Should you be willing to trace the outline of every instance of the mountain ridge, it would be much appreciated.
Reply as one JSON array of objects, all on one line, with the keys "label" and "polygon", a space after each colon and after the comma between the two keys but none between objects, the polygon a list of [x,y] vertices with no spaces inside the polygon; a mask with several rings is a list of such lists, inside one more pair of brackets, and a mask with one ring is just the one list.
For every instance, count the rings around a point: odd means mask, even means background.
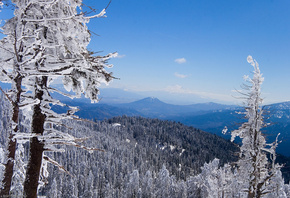
[{"label": "mountain ridge", "polygon": [[141,114],[146,116],[147,117],[166,118],[164,117],[174,116],[180,114],[185,114],[194,112],[196,113],[204,111],[210,111],[235,108],[235,106],[231,105],[225,105],[211,102],[207,103],[200,103],[188,105],[183,105],[169,104],[162,101],[157,98],[152,97],[148,97],[143,99],[134,102],[122,104],[112,104],[112,106],[115,106],[124,108],[133,109],[140,112]]},{"label": "mountain ridge", "polygon": [[[154,97],[148,97],[129,103],[117,104],[106,104],[98,103],[96,104],[74,101],[65,102],[72,106],[78,106],[80,110],[76,113],[79,117],[92,120],[100,120],[109,119],[113,117],[125,115],[130,116],[140,116],[150,118],[157,118],[165,120],[172,120],[215,134],[227,139],[231,138],[229,133],[225,135],[221,132],[226,125],[231,132],[236,129],[245,121],[243,118],[243,114],[237,114],[236,111],[245,111],[242,107],[231,105],[225,105],[212,102],[192,104],[193,105],[180,105],[168,104]],[[272,123],[262,130],[267,137],[267,142],[274,142],[279,132],[280,133],[279,140],[282,140],[277,149],[278,152],[286,156],[290,156],[290,150],[288,144],[290,140],[290,102],[289,101],[264,106],[265,118],[265,123]],[[58,111],[62,108],[58,107]]]}]

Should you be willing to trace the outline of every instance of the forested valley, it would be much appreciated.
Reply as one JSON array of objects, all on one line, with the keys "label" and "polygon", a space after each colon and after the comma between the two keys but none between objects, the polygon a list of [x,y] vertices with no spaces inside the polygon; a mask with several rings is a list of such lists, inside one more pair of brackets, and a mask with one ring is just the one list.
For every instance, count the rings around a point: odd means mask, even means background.
[{"label": "forested valley", "polygon": [[[63,124],[68,127],[60,127],[62,131],[80,138],[87,137],[83,144],[87,147],[95,147],[101,150],[91,152],[72,146],[66,146],[65,152],[57,153],[53,152],[48,155],[64,167],[65,172],[49,164],[48,168],[49,176],[46,178],[42,178],[45,185],[40,191],[40,195],[46,195],[50,197],[126,197],[132,196],[151,197],[167,197],[166,195],[175,197],[196,196],[205,192],[193,182],[194,176],[199,174],[204,163],[208,163],[216,158],[219,158],[219,165],[237,160],[237,154],[238,150],[236,145],[215,135],[210,134],[175,122],[137,117],[129,117],[125,116],[114,118],[100,122],[71,121],[67,121]],[[1,135],[2,150],[7,143],[7,131],[5,130],[9,121],[7,110],[2,103],[1,110]],[[21,196],[21,188],[14,188],[14,195]],[[25,118],[22,117],[23,126],[25,126]],[[24,149],[27,152],[28,147],[27,143]]]}]

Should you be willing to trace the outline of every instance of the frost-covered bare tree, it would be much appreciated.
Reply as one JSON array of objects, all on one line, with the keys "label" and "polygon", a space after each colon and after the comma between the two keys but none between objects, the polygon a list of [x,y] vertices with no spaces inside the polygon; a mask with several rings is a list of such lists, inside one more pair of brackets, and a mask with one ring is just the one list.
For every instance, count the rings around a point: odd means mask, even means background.
[{"label": "frost-covered bare tree", "polygon": [[[2,41],[1,46],[1,50],[5,51],[2,61],[3,65],[1,68],[1,80],[12,83],[12,88],[7,96],[18,109],[23,108],[26,116],[31,115],[31,134],[22,133],[17,130],[18,118],[13,121],[12,126],[14,131],[11,133],[10,142],[16,145],[16,140],[30,140],[29,157],[24,185],[24,197],[36,197],[39,182],[39,178],[46,175],[40,175],[41,166],[47,162],[59,165],[55,161],[44,155],[44,151],[54,151],[58,150],[52,146],[55,144],[60,144],[77,145],[77,139],[67,134],[62,133],[53,127],[55,125],[61,125],[61,119],[70,118],[74,118],[73,114],[77,109],[72,107],[66,114],[57,114],[50,109],[52,105],[65,105],[51,97],[51,92],[57,92],[70,97],[78,97],[83,93],[94,102],[98,100],[98,86],[102,83],[106,83],[113,79],[112,75],[105,70],[105,67],[109,67],[107,60],[115,55],[114,53],[103,56],[96,56],[86,48],[90,41],[90,33],[87,28],[86,24],[93,18],[103,17],[105,13],[105,9],[101,12],[93,16],[86,16],[82,11],[82,0],[56,0],[48,1],[26,0],[12,0],[16,7],[14,14],[15,16],[6,23],[4,27],[4,32],[7,36]],[[61,78],[66,89],[75,92],[75,95],[70,95],[50,86],[53,81]],[[8,185],[3,195],[7,195],[10,189],[11,177],[9,182],[4,182]],[[8,150],[8,155],[15,155],[15,145],[13,149]],[[15,113],[18,117],[17,109],[14,109]],[[13,164],[9,173],[13,172]],[[14,160],[13,157],[9,157],[13,163]]]},{"label": "frost-covered bare tree", "polygon": [[[277,179],[280,172],[280,166],[275,163],[276,156],[275,151],[278,143],[277,141],[271,144],[267,144],[261,130],[265,125],[263,118],[263,111],[261,106],[263,101],[261,97],[261,85],[264,79],[260,71],[258,63],[250,56],[248,56],[247,61],[254,67],[253,78],[246,76],[244,78],[250,85],[245,85],[245,89],[249,92],[245,93],[246,99],[245,117],[248,121],[246,122],[238,129],[232,132],[232,142],[238,135],[242,140],[242,145],[240,148],[240,155],[237,163],[238,171],[237,170],[239,184],[241,187],[241,192],[245,192],[248,198],[252,198],[263,197],[278,190],[275,186],[277,183]],[[267,155],[268,153],[271,158],[272,163],[269,163]],[[282,176],[278,178],[282,181]]]},{"label": "frost-covered bare tree", "polygon": [[0,42],[1,59],[0,57],[1,64],[0,68],[1,72],[0,75],[0,79],[2,82],[11,83],[11,90],[6,93],[1,89],[5,95],[9,100],[12,106],[12,110],[11,127],[10,125],[11,131],[7,148],[7,156],[5,160],[5,168],[4,177],[2,182],[3,186],[0,193],[3,196],[8,195],[11,187],[11,183],[13,174],[13,170],[15,158],[15,154],[17,143],[14,137],[15,133],[17,133],[19,128],[18,126],[18,122],[20,107],[22,105],[20,100],[22,91],[22,88],[21,88],[23,76],[20,69],[25,55],[23,52],[25,49],[22,41],[17,41],[17,32],[21,30],[19,28],[15,22],[15,17],[6,23],[3,28],[3,32],[6,36]]}]

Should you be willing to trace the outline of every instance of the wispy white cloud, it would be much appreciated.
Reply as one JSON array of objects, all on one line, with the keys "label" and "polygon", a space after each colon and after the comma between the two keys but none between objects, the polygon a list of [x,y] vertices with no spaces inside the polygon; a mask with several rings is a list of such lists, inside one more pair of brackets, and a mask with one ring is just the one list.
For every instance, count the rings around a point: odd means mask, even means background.
[{"label": "wispy white cloud", "polygon": [[188,75],[180,74],[176,72],[175,71],[174,75],[179,78],[184,78],[188,77]]},{"label": "wispy white cloud", "polygon": [[174,94],[179,94],[194,95],[198,96],[202,98],[213,99],[217,100],[230,102],[234,101],[234,98],[230,95],[223,94],[217,93],[205,92],[201,91],[197,91],[183,88],[182,86],[178,85],[172,85],[174,86],[169,86],[164,89],[164,91]]},{"label": "wispy white cloud", "polygon": [[127,55],[123,55],[119,54],[114,58],[123,58]]},{"label": "wispy white cloud", "polygon": [[186,63],[186,59],[184,58],[179,58],[175,59],[176,64],[177,63],[180,64]]},{"label": "wispy white cloud", "polygon": [[195,92],[187,89],[184,89],[182,86],[178,85],[174,85],[172,86],[168,86],[163,90],[170,93],[186,94],[195,94]]}]

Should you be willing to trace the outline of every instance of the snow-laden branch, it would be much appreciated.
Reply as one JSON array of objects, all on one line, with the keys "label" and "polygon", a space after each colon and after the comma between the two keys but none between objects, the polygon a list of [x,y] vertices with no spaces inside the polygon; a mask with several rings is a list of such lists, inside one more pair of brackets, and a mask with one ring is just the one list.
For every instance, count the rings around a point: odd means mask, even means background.
[{"label": "snow-laden branch", "polygon": [[15,141],[16,139],[18,143],[25,143],[29,141],[30,139],[31,138],[40,136],[42,134],[36,134],[28,133],[18,132],[13,134],[13,138]]},{"label": "snow-laden branch", "polygon": [[90,19],[95,18],[107,17],[105,16],[106,12],[106,9],[103,9],[101,12],[95,15],[87,17],[83,17],[86,19]]},{"label": "snow-laden branch", "polygon": [[11,103],[12,104],[14,104],[14,102],[2,88],[0,85],[0,89],[1,91],[5,96]]},{"label": "snow-laden branch", "polygon": [[83,20],[83,22],[88,23],[88,20],[95,18],[107,17],[106,16],[106,10],[110,4],[111,2],[111,0],[106,8],[105,8],[99,13],[95,15],[91,16],[87,16],[87,17],[82,13],[69,16],[65,17],[57,18],[58,17],[52,18],[36,19],[23,19],[24,22],[38,23],[43,22],[57,21],[62,20],[71,20],[76,19]]},{"label": "snow-laden branch", "polygon": [[55,88],[51,87],[48,88],[49,91],[58,93],[71,99],[77,98],[77,96],[76,95],[72,95],[67,93],[65,93]]},{"label": "snow-laden branch", "polygon": [[73,177],[74,176],[70,174],[64,167],[64,166],[61,165],[57,162],[48,157],[49,156],[44,155],[43,157],[43,161],[44,160],[48,162],[59,168],[59,170],[60,170]]},{"label": "snow-laden branch", "polygon": [[27,97],[27,99],[23,101],[20,103],[19,104],[19,108],[22,109],[29,107],[27,106],[32,106],[36,105],[40,103],[40,100],[36,99],[28,99]]}]

